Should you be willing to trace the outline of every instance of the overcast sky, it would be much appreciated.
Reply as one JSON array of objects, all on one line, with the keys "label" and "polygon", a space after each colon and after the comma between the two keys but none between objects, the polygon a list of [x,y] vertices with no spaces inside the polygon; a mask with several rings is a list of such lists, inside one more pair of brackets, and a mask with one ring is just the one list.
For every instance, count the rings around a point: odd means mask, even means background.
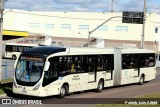
[{"label": "overcast sky", "polygon": [[[111,11],[111,1],[113,0],[7,0],[7,1],[4,6],[5,9],[19,9],[31,11],[71,11],[78,12],[76,11],[85,12],[83,11],[92,12],[107,12]],[[114,11],[118,12],[125,11],[143,11],[143,8],[144,0],[114,0]],[[147,11],[150,12],[160,12],[160,0],[147,0]]]}]

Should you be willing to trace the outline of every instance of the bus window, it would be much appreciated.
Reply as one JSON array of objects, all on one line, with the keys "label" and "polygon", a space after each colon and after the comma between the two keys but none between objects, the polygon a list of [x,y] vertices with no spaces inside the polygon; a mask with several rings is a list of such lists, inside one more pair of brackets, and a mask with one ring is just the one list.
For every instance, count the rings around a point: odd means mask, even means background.
[{"label": "bus window", "polygon": [[20,52],[22,52],[24,50],[22,46],[18,46],[20,47],[17,47],[17,51]]},{"label": "bus window", "polygon": [[143,54],[140,54],[140,67],[145,67],[147,65],[147,61],[145,56],[147,55]]},{"label": "bus window", "polygon": [[143,67],[151,67],[155,66],[155,54],[149,53],[150,54],[145,54],[141,55],[140,62],[140,66]]},{"label": "bus window", "polygon": [[81,60],[80,56],[72,56],[71,59],[72,59],[71,62],[71,73],[74,73],[81,72]]},{"label": "bus window", "polygon": [[86,61],[85,60],[85,56],[81,56],[81,72],[85,72]]},{"label": "bus window", "polygon": [[95,57],[97,56],[86,56],[86,67],[85,65],[86,72],[94,72],[95,70]]},{"label": "bus window", "polygon": [[10,52],[13,51],[13,47],[9,45],[6,45],[6,47],[5,51],[8,52],[6,51]]},{"label": "bus window", "polygon": [[106,55],[106,70],[107,72],[111,72],[113,64],[111,63],[113,63],[112,56],[110,55]]},{"label": "bus window", "polygon": [[155,54],[148,54],[146,55],[147,65],[149,67],[153,67],[155,64]]},{"label": "bus window", "polygon": [[98,55],[97,58],[97,71],[104,71],[105,69],[105,56],[103,55]]},{"label": "bus window", "polygon": [[122,54],[122,69],[130,69],[137,68],[137,66],[135,56],[134,54]]},{"label": "bus window", "polygon": [[17,46],[13,46],[13,51],[17,52]]},{"label": "bus window", "polygon": [[59,57],[59,62],[60,74],[65,75],[65,74],[69,74],[70,72],[70,65],[71,67],[70,63],[67,62],[70,62],[70,58],[65,56],[61,57]]}]

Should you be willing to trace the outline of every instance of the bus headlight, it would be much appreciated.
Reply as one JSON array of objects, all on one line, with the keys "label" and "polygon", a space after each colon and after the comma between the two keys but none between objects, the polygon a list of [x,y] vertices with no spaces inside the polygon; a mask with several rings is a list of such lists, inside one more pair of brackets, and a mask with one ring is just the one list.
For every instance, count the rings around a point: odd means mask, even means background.
[{"label": "bus headlight", "polygon": [[38,90],[41,84],[40,82],[39,84],[34,87],[33,90],[34,91]]}]

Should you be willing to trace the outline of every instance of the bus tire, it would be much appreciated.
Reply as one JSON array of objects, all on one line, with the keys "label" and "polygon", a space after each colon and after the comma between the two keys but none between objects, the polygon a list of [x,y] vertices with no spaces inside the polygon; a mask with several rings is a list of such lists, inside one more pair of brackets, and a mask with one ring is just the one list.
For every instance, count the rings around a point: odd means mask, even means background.
[{"label": "bus tire", "polygon": [[17,59],[16,55],[12,55],[12,59],[15,60]]},{"label": "bus tire", "polygon": [[68,87],[67,85],[62,85],[61,89],[60,90],[59,98],[64,98],[65,97],[67,93]]},{"label": "bus tire", "polygon": [[97,86],[97,92],[101,92],[102,91],[104,87],[104,83],[102,79],[100,79]]},{"label": "bus tire", "polygon": [[143,74],[142,74],[139,81],[139,85],[142,85],[144,83],[144,79],[145,79]]}]

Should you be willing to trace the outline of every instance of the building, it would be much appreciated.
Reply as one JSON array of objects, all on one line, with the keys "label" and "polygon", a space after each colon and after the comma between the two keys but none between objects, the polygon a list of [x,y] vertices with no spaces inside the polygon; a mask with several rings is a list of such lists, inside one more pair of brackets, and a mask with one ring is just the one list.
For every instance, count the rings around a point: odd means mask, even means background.
[{"label": "building", "polygon": [[[156,14],[155,21],[151,21],[154,23],[155,23],[155,35],[154,33],[155,37],[155,41],[156,45],[158,43],[160,43],[160,14]],[[160,45],[158,48],[158,51],[160,51]]]},{"label": "building", "polygon": [[[22,40],[27,41],[23,39],[30,39],[34,41],[38,39],[44,39],[46,44],[69,46],[87,46],[89,31],[91,31],[108,19],[112,17],[119,16],[117,17],[112,19],[106,23],[97,30],[90,35],[90,40],[91,46],[95,46],[99,47],[104,46],[104,47],[117,46],[123,46],[140,47],[141,43],[142,28],[142,24],[134,24],[122,23],[122,13],[117,13],[105,12],[101,13],[85,12],[59,12],[37,11],[32,11],[12,10],[5,10],[4,15],[4,29],[7,30],[26,31],[28,32],[28,36],[22,39],[18,39],[18,40]],[[160,15],[153,13],[151,14],[147,14],[146,24],[145,31],[145,46],[143,47],[147,48],[152,49],[157,51],[160,50],[159,45],[159,41],[160,41],[159,37],[160,33],[158,32],[160,27],[159,23],[160,21]],[[99,42],[101,46],[96,46]]]},{"label": "building", "polygon": [[3,14],[4,14],[3,17],[3,40],[8,40],[21,37],[27,37],[28,35],[28,29],[26,25],[29,23],[25,21],[23,20],[28,20],[27,16],[29,15],[22,15],[17,13],[17,14],[12,13],[14,12],[9,12],[12,10],[5,10]]}]

